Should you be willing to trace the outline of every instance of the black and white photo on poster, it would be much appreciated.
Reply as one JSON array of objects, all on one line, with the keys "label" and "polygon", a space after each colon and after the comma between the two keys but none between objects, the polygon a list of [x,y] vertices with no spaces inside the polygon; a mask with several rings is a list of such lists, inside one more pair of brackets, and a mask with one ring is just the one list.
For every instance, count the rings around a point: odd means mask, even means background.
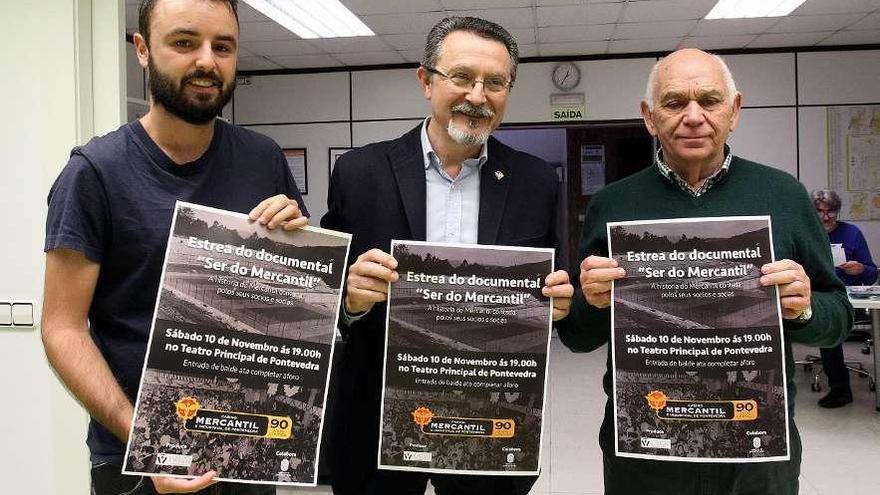
[{"label": "black and white photo on poster", "polygon": [[553,271],[553,249],[432,243],[394,240],[391,247],[400,277],[389,289],[383,394],[378,458],[380,468],[440,473],[537,475],[540,464],[541,438],[551,316],[551,300],[541,292],[546,276]]},{"label": "black and white photo on poster", "polygon": [[614,282],[612,290],[612,347],[616,452],[617,456],[699,462],[762,462],[788,459],[788,419],[781,318],[777,288],[760,286],[761,266],[774,260],[770,217],[763,216],[673,219],[608,223],[609,251],[627,276]]},{"label": "black and white photo on poster", "polygon": [[123,468],[123,473],[193,477],[215,469],[219,480],[312,486],[316,485],[318,452],[344,267],[351,236],[310,226],[292,231],[268,230],[244,215],[178,201],[171,229],[149,343]]}]

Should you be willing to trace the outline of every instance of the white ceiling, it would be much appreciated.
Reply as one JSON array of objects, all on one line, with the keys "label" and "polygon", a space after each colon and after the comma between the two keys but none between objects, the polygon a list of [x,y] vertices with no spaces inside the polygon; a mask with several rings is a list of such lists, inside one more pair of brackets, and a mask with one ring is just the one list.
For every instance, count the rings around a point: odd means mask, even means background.
[{"label": "white ceiling", "polygon": [[[521,57],[546,57],[670,51],[682,47],[698,47],[711,50],[880,44],[880,0],[808,0],[788,17],[726,20],[703,20],[717,0],[341,0],[375,32],[378,36],[316,40],[302,40],[241,1],[238,6],[241,28],[238,70],[274,70],[412,63],[420,60],[427,32],[434,23],[449,15],[470,15],[489,19],[507,28],[518,41]],[[137,30],[137,0],[126,0],[126,31],[131,34]]]}]

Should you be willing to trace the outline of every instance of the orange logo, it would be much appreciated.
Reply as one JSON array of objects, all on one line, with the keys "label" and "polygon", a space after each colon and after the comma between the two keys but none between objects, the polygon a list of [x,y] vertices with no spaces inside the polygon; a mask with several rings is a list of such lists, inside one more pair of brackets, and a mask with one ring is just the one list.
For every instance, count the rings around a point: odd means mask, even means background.
[{"label": "orange logo", "polygon": [[664,408],[667,402],[667,397],[662,391],[654,390],[646,394],[645,398],[647,401],[649,406],[656,411],[658,411]]},{"label": "orange logo", "polygon": [[180,399],[175,403],[176,411],[177,415],[183,420],[185,421],[195,417],[200,407],[200,403],[196,398],[187,396]]},{"label": "orange logo", "polygon": [[425,407],[420,407],[411,413],[416,424],[417,424],[421,427],[423,427],[429,423],[430,423],[433,416],[431,410]]}]

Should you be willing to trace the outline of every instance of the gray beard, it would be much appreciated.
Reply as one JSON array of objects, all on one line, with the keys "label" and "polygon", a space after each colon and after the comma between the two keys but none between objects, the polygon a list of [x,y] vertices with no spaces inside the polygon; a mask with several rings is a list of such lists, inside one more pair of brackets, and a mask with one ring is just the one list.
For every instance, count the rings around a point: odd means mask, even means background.
[{"label": "gray beard", "polygon": [[450,119],[447,126],[447,132],[454,142],[464,146],[481,146],[486,143],[492,131],[478,134],[472,134],[455,127],[452,119]]}]

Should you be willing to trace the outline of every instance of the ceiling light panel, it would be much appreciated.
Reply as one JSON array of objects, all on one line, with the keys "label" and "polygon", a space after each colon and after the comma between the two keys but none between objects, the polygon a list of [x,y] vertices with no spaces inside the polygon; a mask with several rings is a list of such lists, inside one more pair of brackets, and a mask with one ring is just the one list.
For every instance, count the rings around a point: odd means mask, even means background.
[{"label": "ceiling light panel", "polygon": [[706,16],[705,19],[727,19],[742,18],[775,17],[787,16],[798,7],[806,0],[719,0],[718,2]]},{"label": "ceiling light panel", "polygon": [[330,38],[362,36],[372,36],[376,34],[349,10],[337,0],[243,0],[252,7],[303,39]]}]

